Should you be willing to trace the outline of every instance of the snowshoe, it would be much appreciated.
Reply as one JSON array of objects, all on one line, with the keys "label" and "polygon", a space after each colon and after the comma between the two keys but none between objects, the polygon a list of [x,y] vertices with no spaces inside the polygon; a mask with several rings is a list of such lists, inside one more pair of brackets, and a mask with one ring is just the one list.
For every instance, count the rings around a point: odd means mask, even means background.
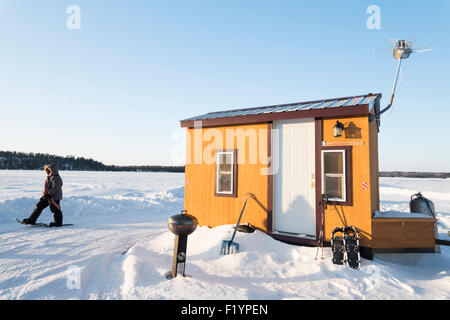
[{"label": "snowshoe", "polygon": [[30,225],[35,225],[35,221],[33,221],[29,218],[26,218],[21,221],[17,219],[16,220],[20,223]]},{"label": "snowshoe", "polygon": [[63,224],[55,222],[51,222],[49,225],[50,228],[55,227],[59,227],[63,226]]},{"label": "snowshoe", "polygon": [[353,226],[348,226],[344,228],[344,241],[346,257],[346,260],[349,266],[354,269],[359,269],[360,265],[360,259],[359,240],[359,236],[356,230]]},{"label": "snowshoe", "polygon": [[30,222],[25,219],[21,220],[17,218],[16,219],[17,222],[25,225],[29,225],[35,227],[45,227],[47,228],[56,227],[73,226],[73,224],[58,224],[58,225],[54,222],[53,222],[49,224],[36,222],[37,223],[28,223]]},{"label": "snowshoe", "polygon": [[17,218],[16,217],[16,221],[22,224],[27,225],[38,227],[48,227],[48,225],[44,223],[39,223],[32,221],[29,219],[25,219],[21,220]]},{"label": "snowshoe", "polygon": [[[345,263],[345,254],[344,233],[344,228],[336,227],[333,231],[331,235],[332,260],[333,264],[342,265]],[[337,233],[341,233],[341,236],[338,236]]]}]

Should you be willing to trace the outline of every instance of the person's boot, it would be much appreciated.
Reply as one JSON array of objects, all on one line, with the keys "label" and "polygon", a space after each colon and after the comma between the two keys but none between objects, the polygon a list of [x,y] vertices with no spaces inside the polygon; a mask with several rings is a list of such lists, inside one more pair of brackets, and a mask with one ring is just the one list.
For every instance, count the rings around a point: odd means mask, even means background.
[{"label": "person's boot", "polygon": [[37,220],[39,217],[42,211],[42,208],[39,207],[38,204],[29,217],[23,220],[23,223],[33,225],[35,225]]},{"label": "person's boot", "polygon": [[61,227],[62,225],[62,223],[55,222],[51,222],[49,225],[49,227]]},{"label": "person's boot", "polygon": [[25,224],[32,225],[36,224],[35,223],[35,221],[30,218],[25,218],[25,220],[24,218],[22,222]]},{"label": "person's boot", "polygon": [[63,219],[62,212],[59,210],[55,210],[54,213],[54,222],[50,223],[49,227],[58,227],[62,226]]}]

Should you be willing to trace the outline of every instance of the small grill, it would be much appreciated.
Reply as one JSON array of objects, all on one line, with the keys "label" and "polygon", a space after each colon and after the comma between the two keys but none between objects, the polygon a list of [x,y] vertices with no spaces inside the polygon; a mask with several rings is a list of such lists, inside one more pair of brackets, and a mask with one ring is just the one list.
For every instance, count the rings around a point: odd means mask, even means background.
[{"label": "small grill", "polygon": [[197,226],[197,221],[195,217],[188,215],[186,210],[183,210],[180,214],[172,216],[168,219],[168,226],[170,231],[175,234],[174,251],[172,263],[172,270],[167,273],[166,276],[167,279],[171,279],[175,278],[179,274],[185,277],[186,250],[187,252],[187,237],[195,231]]}]

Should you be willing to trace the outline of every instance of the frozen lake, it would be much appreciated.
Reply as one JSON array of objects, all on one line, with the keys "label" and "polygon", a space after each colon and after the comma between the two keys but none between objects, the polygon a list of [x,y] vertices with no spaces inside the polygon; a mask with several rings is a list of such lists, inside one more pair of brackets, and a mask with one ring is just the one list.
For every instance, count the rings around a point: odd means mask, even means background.
[{"label": "frozen lake", "polygon": [[[373,261],[363,259],[361,271],[331,264],[331,249],[325,248],[325,260],[319,262],[314,259],[316,249],[284,244],[258,231],[252,234],[238,234],[236,239],[242,250],[238,255],[219,256],[220,245],[232,226],[223,226],[215,228],[200,227],[190,236],[188,246],[187,272],[191,277],[179,277],[171,281],[165,280],[164,275],[171,267],[174,236],[167,230],[167,218],[183,209],[184,174],[172,173],[94,172],[61,172],[64,183],[63,215],[65,223],[75,223],[73,227],[51,229],[23,226],[14,222],[14,217],[28,217],[41,193],[45,177],[43,171],[0,171],[0,299],[450,299],[450,248],[441,246],[441,254],[391,254],[377,255]],[[408,212],[410,195],[420,191],[434,203],[438,215],[440,237],[447,239],[450,225],[450,179],[380,178],[381,207],[383,211],[394,210]],[[48,209],[41,214],[40,222],[51,222],[52,215]]]}]

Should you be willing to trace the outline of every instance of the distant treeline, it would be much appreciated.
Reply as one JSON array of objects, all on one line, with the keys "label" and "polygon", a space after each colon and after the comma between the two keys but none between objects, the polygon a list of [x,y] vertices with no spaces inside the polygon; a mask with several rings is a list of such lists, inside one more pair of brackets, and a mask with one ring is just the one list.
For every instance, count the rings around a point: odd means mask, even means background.
[{"label": "distant treeline", "polygon": [[184,172],[184,166],[164,166],[156,165],[134,166],[126,166],[106,165],[98,161],[81,157],[69,156],[64,157],[41,153],[26,153],[18,152],[0,151],[0,169],[19,170],[34,170],[43,169],[46,164],[53,163],[58,164],[60,170],[77,171],[138,171],[161,172]]},{"label": "distant treeline", "polygon": [[394,171],[390,172],[380,172],[379,175],[381,177],[400,177],[419,178],[440,178],[444,179],[450,177],[450,173],[440,172],[409,172]]},{"label": "distant treeline", "polygon": [[[34,170],[43,169],[46,164],[55,163],[59,165],[60,170],[77,171],[121,171],[166,172],[185,172],[184,166],[166,166],[156,165],[134,166],[126,166],[106,165],[98,161],[81,157],[69,156],[64,157],[41,153],[28,153],[16,152],[0,151],[0,169],[19,170]],[[381,171],[379,177],[399,177],[422,178],[450,178],[450,173],[440,172],[409,172],[395,171],[389,172]]]}]

